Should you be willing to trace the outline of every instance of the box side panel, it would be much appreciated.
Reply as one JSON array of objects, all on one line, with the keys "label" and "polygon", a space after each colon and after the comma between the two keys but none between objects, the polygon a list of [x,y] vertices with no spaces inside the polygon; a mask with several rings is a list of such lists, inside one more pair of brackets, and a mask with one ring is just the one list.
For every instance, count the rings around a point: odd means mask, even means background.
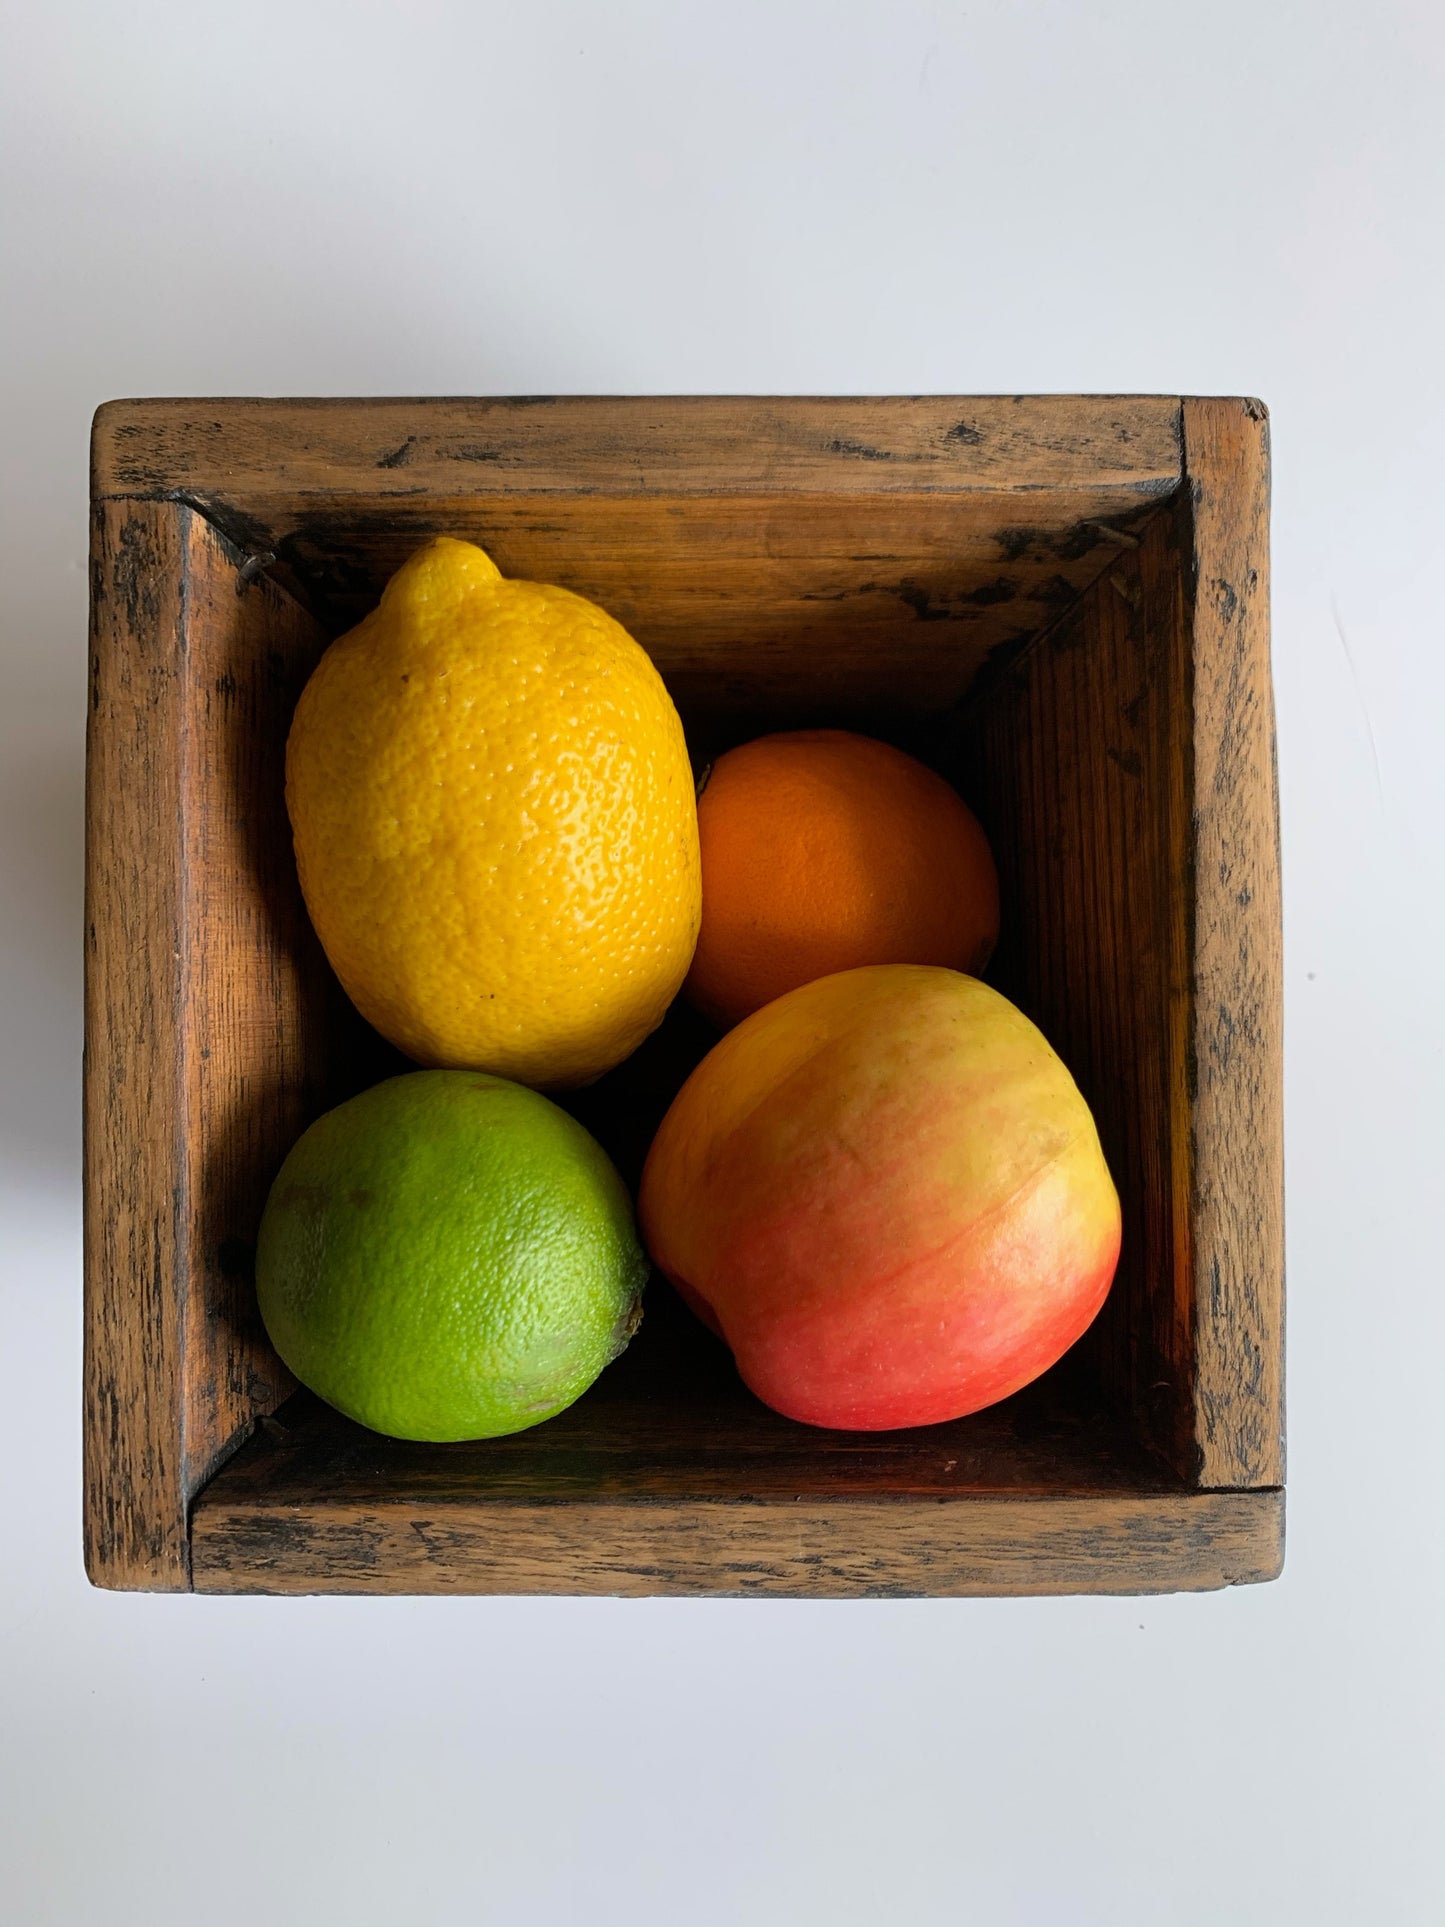
[{"label": "box side panel", "polygon": [[280,1508],[202,1503],[195,1514],[194,1565],[198,1590],[239,1593],[454,1593],[855,1597],[1157,1592],[1206,1589],[1273,1579],[1282,1564],[1282,1493],[1249,1492],[913,1501],[650,1503],[509,1505],[463,1502],[441,1508],[401,1494],[388,1501],[314,1502]]},{"label": "box side panel", "polygon": [[787,719],[812,711],[855,716],[880,701],[913,712],[955,701],[988,651],[1048,623],[1108,559],[1112,534],[1178,486],[1180,467],[1177,397],[565,398],[329,401],[157,401],[108,404],[96,417],[95,484],[106,493],[179,496],[243,546],[274,550],[279,573],[337,632],[359,619],[402,559],[431,534],[444,531],[482,542],[508,574],[559,582],[599,601],[639,636],[685,703]]},{"label": "box side panel", "polygon": [[[916,713],[954,703],[988,653],[1046,626],[1114,556],[1151,502],[1117,486],[1092,485],[1025,492],[996,491],[664,494],[422,494],[362,512],[340,497],[296,520],[285,501],[265,502],[280,566],[339,631],[370,609],[393,571],[430,536],[442,532],[481,544],[508,576],[558,583],[601,604],[645,646],[682,704],[779,715],[866,714],[878,704]],[[207,509],[225,527],[225,507],[211,503]]]},{"label": "box side panel", "polygon": [[284,749],[294,702],[327,641],[310,616],[265,577],[244,581],[229,545],[199,517],[186,517],[185,697],[188,721],[183,800],[186,971],[181,1025],[187,1130],[181,1154],[186,1236],[185,1473],[188,1498],[260,1413],[269,1412],[293,1387],[258,1321],[253,1272],[255,1233],[270,1181],[300,1131],[330,1100],[343,1001],[307,919],[295,871],[284,801]]},{"label": "box side panel", "polygon": [[970,706],[959,782],[977,796],[1000,863],[1005,926],[990,976],[1034,1018],[1067,1063],[1092,1107],[1123,1207],[1123,1247],[1114,1290],[1075,1362],[1093,1361],[1112,1405],[1131,1414],[1143,1437],[1187,1479],[1195,1477],[1192,1279],[1181,1231],[1189,1204],[1188,1075],[1187,723],[1189,703],[1183,640],[1183,567],[1176,518],[1166,507],[1052,630],[986,680]]},{"label": "box side panel", "polygon": [[185,898],[181,779],[186,719],[183,623],[186,512],[167,504],[99,503],[92,522],[91,634],[86,823],[84,1133],[85,1302],[84,1531],[87,1570],[95,1584],[174,1591],[188,1586],[182,1397],[187,1224],[179,1159],[185,1134],[181,1039]]},{"label": "box side panel", "polygon": [[1283,1479],[1283,1283],[1282,944],[1275,737],[1269,653],[1269,450],[1266,411],[1254,401],[1203,399],[1184,404],[1187,531],[1192,544],[1187,580],[1193,699],[1190,879],[1193,885],[1191,1257],[1196,1364],[1194,1425],[1204,1485],[1275,1485]]},{"label": "box side panel", "polygon": [[265,1186],[306,1117],[321,1109],[338,1038],[334,986],[301,910],[285,825],[281,762],[290,707],[325,638],[288,596],[268,585],[242,585],[230,550],[192,511],[173,504],[99,502],[94,516],[92,685],[88,740],[85,1107],[85,1537],[88,1572],[99,1585],[180,1590],[188,1584],[186,1512],[195,1491],[240,1436],[291,1389],[256,1320],[250,1258]]}]

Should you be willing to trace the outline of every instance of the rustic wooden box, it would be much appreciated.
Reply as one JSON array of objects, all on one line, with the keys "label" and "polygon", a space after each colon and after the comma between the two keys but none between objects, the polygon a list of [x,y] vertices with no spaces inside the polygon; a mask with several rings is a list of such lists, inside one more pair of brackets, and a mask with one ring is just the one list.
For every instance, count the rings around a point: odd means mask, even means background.
[{"label": "rustic wooden box", "polygon": [[[1282,1306],[1277,833],[1267,632],[1267,425],[1258,403],[1214,398],[1018,398],[120,402],[101,409],[95,425],[86,949],[86,1555],[98,1585],[169,1590],[844,1594],[1164,1591],[1271,1578],[1282,1551]],[[436,530],[481,540],[507,573],[560,581],[600,600],[637,634],[671,684],[699,755],[776,723],[848,721],[925,754],[975,802],[996,841],[1007,924],[992,978],[1043,1024],[1092,1101],[1125,1205],[1124,1260],[1105,1314],[1065,1362],[1019,1398],[956,1424],[885,1436],[817,1432],[771,1415],[741,1389],[722,1350],[657,1288],[635,1346],[568,1415],[513,1440],[440,1448],[382,1441],[295,1392],[256,1319],[250,1257],[262,1200],[283,1154],[309,1118],[397,1064],[340,996],[299,904],[281,793],[283,743],[295,697],[328,638],[355,620],[411,547]],[[708,1040],[679,1012],[637,1058],[577,1102],[631,1178],[671,1089]]]}]

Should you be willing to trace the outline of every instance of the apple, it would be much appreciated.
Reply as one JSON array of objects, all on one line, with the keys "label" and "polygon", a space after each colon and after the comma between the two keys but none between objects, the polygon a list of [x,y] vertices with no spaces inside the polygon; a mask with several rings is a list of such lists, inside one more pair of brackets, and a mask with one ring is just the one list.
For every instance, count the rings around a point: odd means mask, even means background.
[{"label": "apple", "polygon": [[745,1383],[769,1406],[796,1420],[827,1427],[878,1431],[955,1419],[1010,1395],[1049,1368],[1098,1314],[1114,1276],[1120,1245],[1120,1207],[1087,1103],[1041,1032],[1007,999],[978,980],[944,968],[898,964],[855,969],[816,980],[769,1003],[728,1034],[699,1065],[670,1106],[647,1157],[639,1198],[640,1225],[654,1262],[731,1349]]}]

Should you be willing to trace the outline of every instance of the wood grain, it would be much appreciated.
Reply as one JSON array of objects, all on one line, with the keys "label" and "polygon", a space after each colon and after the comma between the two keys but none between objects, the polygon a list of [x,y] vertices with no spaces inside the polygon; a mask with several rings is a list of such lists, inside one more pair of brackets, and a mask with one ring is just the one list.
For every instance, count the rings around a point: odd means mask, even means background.
[{"label": "wood grain", "polygon": [[87,830],[84,1112],[85,1379],[84,1510],[86,1567],[96,1584],[182,1590],[189,1584],[183,1420],[185,1305],[176,1284],[185,1263],[186,1233],[177,1164],[184,1141],[181,1005],[184,893],[181,805],[185,703],[180,642],[183,512],[163,504],[100,504],[92,524],[91,647],[87,755]]},{"label": "wood grain", "polygon": [[1192,1207],[1189,1214],[1195,1323],[1195,1396],[1201,1484],[1224,1486],[1275,1485],[1283,1480],[1283,1281],[1282,948],[1275,734],[1269,655],[1269,444],[1266,412],[1258,402],[1204,399],[1185,403],[1186,491],[1192,546],[1185,578],[1192,645],[1192,1006],[1189,1038],[1192,1081]]},{"label": "wood grain", "polygon": [[416,547],[438,531],[479,542],[508,575],[559,583],[606,606],[648,650],[682,705],[863,714],[881,703],[922,712],[955,702],[989,653],[1048,624],[1119,552],[1143,511],[1095,488],[1017,496],[990,492],[925,496],[896,494],[647,496],[430,496],[375,514],[310,513],[294,531],[274,530],[265,537],[289,578],[334,629],[349,627],[374,604],[389,576]]},{"label": "wood grain", "polygon": [[1282,1494],[1269,1491],[1033,1498],[977,1497],[923,1501],[724,1500],[546,1504],[460,1500],[445,1507],[403,1491],[350,1502],[325,1498],[289,1509],[207,1503],[197,1511],[194,1536],[195,1585],[205,1592],[689,1595],[847,1597],[1170,1592],[1260,1582],[1277,1576],[1282,1558]]},{"label": "wood grain", "polygon": [[[97,417],[88,811],[86,1123],[86,1547],[98,1584],[173,1589],[865,1593],[1166,1590],[1272,1577],[1281,1536],[1277,847],[1268,684],[1265,439],[1257,404],[1146,399],[678,400],[116,403]],[[956,1426],[883,1438],[817,1433],[776,1418],[742,1391],[720,1351],[656,1297],[637,1345],[573,1411],[531,1434],[470,1448],[408,1447],[361,1432],[298,1393],[270,1418],[289,1386],[255,1319],[250,1249],[269,1178],[307,1118],[399,1065],[341,998],[303,917],[281,801],[281,748],[294,699],[328,632],[355,619],[408,548],[437,529],[476,536],[510,572],[560,580],[612,606],[657,655],[702,755],[781,720],[859,720],[944,766],[990,821],[1005,878],[1007,924],[994,978],[1045,1023],[1094,1105],[1125,1203],[1125,1262],[1107,1310],[1082,1347],[1029,1393]],[[568,1100],[632,1177],[671,1091],[708,1042],[684,1012],[610,1078]],[[248,587],[240,564],[274,554]]]},{"label": "wood grain", "polygon": [[329,974],[302,912],[285,826],[280,768],[290,708],[325,640],[305,613],[270,584],[239,588],[235,556],[198,516],[176,505],[104,504],[97,515],[87,821],[86,1254],[86,1553],[91,1578],[108,1586],[184,1587],[187,1583],[186,1509],[195,1491],[261,1411],[271,1410],[292,1385],[260,1330],[251,1276],[251,1244],[268,1180],[305,1118],[324,1104],[338,1027]]},{"label": "wood grain", "polygon": [[100,493],[178,496],[244,547],[274,553],[278,575],[336,632],[358,621],[408,552],[437,531],[482,542],[508,574],[559,582],[603,603],[640,639],[684,702],[765,710],[784,721],[822,703],[833,715],[862,714],[883,699],[916,711],[955,701],[989,652],[1047,622],[1108,561],[1139,514],[1180,483],[1178,404],[1174,398],[718,398],[112,403],[96,416],[92,470]]},{"label": "wood grain", "polygon": [[984,489],[1026,492],[1094,485],[1150,497],[1170,493],[1180,478],[1178,397],[944,397],[597,397],[117,401],[97,411],[92,451],[92,484],[95,495],[207,495],[244,509],[262,501],[354,510],[411,496],[586,491],[600,494],[824,491],[831,494]]},{"label": "wood grain", "polygon": [[294,1383],[271,1349],[257,1312],[252,1263],[255,1228],[275,1169],[305,1124],[332,1100],[347,1008],[304,913],[284,805],[284,745],[295,700],[327,641],[304,611],[264,576],[241,586],[230,546],[197,515],[184,524],[186,746],[183,804],[186,903],[182,1026],[186,1132],[181,1150],[191,1314],[184,1410],[188,1491],[193,1492],[260,1413],[274,1409]]},{"label": "wood grain", "polygon": [[340,1416],[308,1393],[299,1392],[217,1473],[204,1503],[289,1505],[323,1498],[368,1499],[381,1490],[405,1490],[441,1503],[479,1497],[552,1501],[565,1499],[761,1497],[953,1497],[969,1493],[1168,1492],[1180,1482],[1142,1447],[1122,1414],[1110,1410],[1067,1374],[1052,1374],[1001,1404],[953,1423],[885,1434],[829,1431],[801,1425],[767,1409],[741,1384],[727,1350],[696,1321],[664,1283],[653,1283],[640,1336],[579,1402],[545,1425],[505,1438],[460,1445],[427,1445],[384,1438]]},{"label": "wood grain", "polygon": [[1083,1349],[1097,1361],[1108,1394],[1134,1413],[1143,1434],[1192,1484],[1266,1487],[1282,1481],[1278,874],[1267,634],[1267,484],[1257,403],[1185,404],[1186,426],[1200,409],[1207,476],[1157,512],[1118,560],[1055,625],[982,682],[971,698],[958,778],[973,783],[1002,864],[1005,925],[992,977],[1030,1012],[1064,1055],[1094,1110],[1125,1211],[1124,1249],[1115,1290]]},{"label": "wood grain", "polygon": [[951,1424],[883,1435],[817,1431],[771,1413],[741,1386],[726,1351],[658,1284],[635,1344],[578,1404],[546,1425],[509,1438],[458,1446],[408,1444],[369,1433],[300,1392],[244,1445],[200,1495],[192,1524],[195,1586],[214,1591],[447,1591],[653,1594],[753,1592],[820,1596],[1030,1591],[1142,1591],[1210,1587],[1271,1577],[1279,1565],[1283,1513],[1276,1494],[1253,1510],[1201,1505],[1140,1443],[1123,1416],[1100,1405],[1066,1368],[1000,1405]]},{"label": "wood grain", "polygon": [[1098,1367],[1107,1395],[1132,1414],[1144,1435],[1190,1480],[1197,1472],[1193,1394],[1192,1284],[1188,1263],[1187,945],[1188,717],[1180,526],[1167,508],[1059,622],[979,688],[970,706],[960,780],[971,774],[1001,867],[1004,924],[991,978],[1035,1019],[1063,1056],[1093,1110],[1124,1209],[1123,1247],[1115,1285],[1082,1350]]}]

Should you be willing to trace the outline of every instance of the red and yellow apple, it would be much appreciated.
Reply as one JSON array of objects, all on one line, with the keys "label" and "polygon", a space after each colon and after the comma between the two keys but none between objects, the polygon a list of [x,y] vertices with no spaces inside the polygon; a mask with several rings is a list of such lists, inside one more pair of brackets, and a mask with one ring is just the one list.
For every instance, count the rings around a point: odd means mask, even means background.
[{"label": "red and yellow apple", "polygon": [[1102,1305],[1117,1266],[1120,1208],[1089,1109],[1064,1065],[1035,1026],[1003,996],[977,980],[939,967],[885,964],[824,977],[776,999],[731,1031],[695,1070],[669,1109],[649,1152],[638,1204],[649,1252],[696,1312],[728,1342],[746,1384],[779,1413],[820,1426],[870,1430],[916,1426],[960,1417],[1005,1397],[1043,1373],[1083,1333]]}]

